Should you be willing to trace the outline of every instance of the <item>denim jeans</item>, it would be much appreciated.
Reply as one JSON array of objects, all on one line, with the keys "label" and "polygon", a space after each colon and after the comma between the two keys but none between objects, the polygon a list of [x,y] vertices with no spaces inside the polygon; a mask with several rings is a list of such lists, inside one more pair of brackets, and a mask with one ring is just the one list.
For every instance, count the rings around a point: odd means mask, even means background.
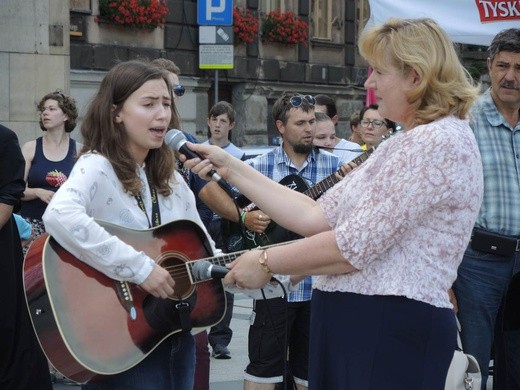
[{"label": "denim jeans", "polygon": [[[234,294],[225,291],[227,301],[226,308],[226,312],[224,318],[216,325],[211,328],[208,333],[208,339],[209,343],[214,350],[217,345],[219,345],[226,347],[229,345],[232,338],[233,332],[230,326],[232,318],[234,303]],[[222,250],[226,253],[228,251],[225,243],[224,243],[221,229],[222,223],[220,218],[211,220],[208,226],[208,231],[215,242],[216,247]]]},{"label": "denim jeans", "polygon": [[199,333],[194,336],[195,341],[196,353],[196,365],[195,372],[194,385],[193,390],[209,390],[210,374],[210,355],[208,347],[208,337],[207,330]]},{"label": "denim jeans", "polygon": [[502,328],[502,315],[504,299],[510,278],[520,270],[520,251],[509,257],[500,256],[477,251],[468,246],[458,271],[458,276],[453,288],[457,299],[459,309],[458,316],[461,326],[461,339],[464,351],[474,356],[478,361],[482,374],[482,390],[485,390],[489,372],[489,364],[493,347],[494,349],[494,372],[493,381],[495,390],[520,389],[520,331],[512,331],[504,332]]},{"label": "denim jeans", "polygon": [[233,332],[230,325],[232,318],[234,303],[234,294],[225,291],[227,303],[226,306],[226,312],[223,319],[216,325],[211,328],[208,335],[208,340],[213,349],[218,345],[221,345],[227,347],[230,343],[232,338]]},{"label": "denim jeans", "polygon": [[183,332],[174,335],[165,340],[141,362],[130,369],[119,374],[105,377],[99,382],[82,385],[82,389],[91,390],[192,390],[194,385],[195,357],[195,345],[193,336],[188,332]]}]

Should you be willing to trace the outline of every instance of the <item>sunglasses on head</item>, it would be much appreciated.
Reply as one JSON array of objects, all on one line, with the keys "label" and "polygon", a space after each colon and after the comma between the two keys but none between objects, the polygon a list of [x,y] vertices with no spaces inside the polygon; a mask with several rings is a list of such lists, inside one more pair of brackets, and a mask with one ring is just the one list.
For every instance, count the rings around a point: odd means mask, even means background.
[{"label": "sunglasses on head", "polygon": [[173,91],[176,96],[183,96],[185,93],[185,87],[179,84],[177,84],[173,86]]},{"label": "sunglasses on head", "polygon": [[66,97],[61,90],[57,90],[53,92],[52,91],[51,95],[57,96],[63,99],[67,98]]},{"label": "sunglasses on head", "polygon": [[315,99],[313,96],[309,95],[294,95],[296,96],[292,96],[289,100],[290,104],[295,108],[299,107],[303,104],[304,100],[308,105],[313,106],[315,105]]}]

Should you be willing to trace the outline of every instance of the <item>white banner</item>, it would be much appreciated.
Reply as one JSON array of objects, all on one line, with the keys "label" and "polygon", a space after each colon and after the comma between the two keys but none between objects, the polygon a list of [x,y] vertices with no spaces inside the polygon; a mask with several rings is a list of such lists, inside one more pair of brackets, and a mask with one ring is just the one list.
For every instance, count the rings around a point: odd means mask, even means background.
[{"label": "white banner", "polygon": [[369,0],[371,14],[367,26],[383,23],[390,17],[407,18],[413,18],[428,17],[434,20],[447,31],[454,42],[468,44],[488,46],[496,34],[503,29],[520,27],[520,0],[433,0]]}]

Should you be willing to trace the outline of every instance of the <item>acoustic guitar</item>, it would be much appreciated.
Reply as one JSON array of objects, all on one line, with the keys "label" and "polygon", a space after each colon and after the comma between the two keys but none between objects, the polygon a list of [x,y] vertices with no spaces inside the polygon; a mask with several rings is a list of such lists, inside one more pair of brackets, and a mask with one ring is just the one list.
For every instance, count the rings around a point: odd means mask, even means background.
[{"label": "acoustic guitar", "polygon": [[[270,245],[300,238],[300,236],[281,227],[273,221],[271,222],[263,233],[258,233],[247,229],[240,224],[222,218],[222,234],[227,250],[231,252],[239,250],[256,248],[260,246]],[[315,200],[341,180],[343,174],[341,168],[310,188],[301,176],[294,174],[289,175],[280,180],[278,183],[297,191],[301,192]],[[241,194],[236,200],[237,205],[243,210],[250,211],[258,209],[255,204]],[[375,151],[376,147],[371,147],[351,161],[358,165],[366,161],[371,154]]]},{"label": "acoustic guitar", "polygon": [[24,284],[27,304],[32,322],[42,348],[48,359],[57,370],[68,378],[80,383],[94,381],[100,376],[116,374],[131,368],[141,361],[163,341],[172,334],[183,331],[182,321],[178,312],[187,308],[190,326],[195,333],[217,324],[225,314],[226,300],[221,280],[210,279],[196,282],[192,270],[194,263],[204,260],[217,265],[226,265],[244,252],[212,257],[211,248],[203,231],[194,222],[182,220],[145,230],[134,230],[103,222],[97,222],[108,231],[139,251],[143,251],[160,265],[169,271],[175,281],[175,296],[168,299],[156,299],[134,284],[115,281],[75,257],[61,246],[50,236],[45,234],[35,240],[28,251],[24,264]]}]

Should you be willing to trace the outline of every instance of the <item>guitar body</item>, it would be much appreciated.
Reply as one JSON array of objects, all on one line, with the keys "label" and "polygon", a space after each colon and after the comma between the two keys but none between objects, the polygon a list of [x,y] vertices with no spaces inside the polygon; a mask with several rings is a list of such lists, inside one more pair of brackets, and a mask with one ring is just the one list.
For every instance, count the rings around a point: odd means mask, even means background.
[{"label": "guitar body", "polygon": [[[132,317],[118,294],[118,283],[75,257],[63,248],[50,236],[42,235],[32,244],[27,254],[24,265],[24,283],[29,312],[37,335],[43,350],[51,363],[61,373],[72,380],[82,383],[89,382],[99,376],[116,374],[133,367],[146,357],[157,345],[171,335],[182,330],[176,325],[159,329],[148,322],[146,312],[151,296],[137,286],[126,282],[132,296],[136,316]],[[169,270],[175,281],[175,297],[168,300],[160,300],[174,305],[180,301],[191,303],[189,316],[194,333],[218,323],[225,314],[226,301],[221,280],[209,280],[195,284],[191,283],[188,270],[185,263],[212,255],[206,236],[196,224],[190,221],[176,221],[152,229],[144,230],[133,230],[106,223],[99,222],[105,229],[139,251],[143,251],[160,265]]]},{"label": "guitar body", "polygon": [[[245,249],[252,249],[261,246],[267,246],[272,244],[285,242],[301,238],[301,236],[281,227],[272,220],[264,232],[261,234],[245,229],[243,232],[239,224],[222,219],[222,229],[224,241],[226,243],[228,252],[233,252]],[[304,192],[310,188],[303,178],[295,174],[291,174],[283,178],[279,183],[283,185],[299,192]],[[237,198],[237,203],[240,208],[245,207],[251,203],[245,196],[241,195]],[[259,209],[255,206],[253,210]]]}]

